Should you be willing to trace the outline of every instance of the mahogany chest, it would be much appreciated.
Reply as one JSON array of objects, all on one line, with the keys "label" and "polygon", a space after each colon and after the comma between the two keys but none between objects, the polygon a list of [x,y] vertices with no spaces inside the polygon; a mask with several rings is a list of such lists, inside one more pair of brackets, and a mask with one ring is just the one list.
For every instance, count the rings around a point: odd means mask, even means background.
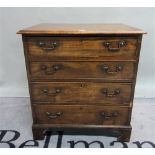
[{"label": "mahogany chest", "polygon": [[121,141],[130,141],[131,127],[130,123],[133,104],[135,86],[142,36],[145,32],[139,29],[122,24],[41,24],[36,26],[35,26],[19,31],[18,34],[22,34],[26,64],[32,110],[33,122],[32,130],[34,139],[43,139],[48,131],[63,131],[67,134],[100,134],[117,137]]}]

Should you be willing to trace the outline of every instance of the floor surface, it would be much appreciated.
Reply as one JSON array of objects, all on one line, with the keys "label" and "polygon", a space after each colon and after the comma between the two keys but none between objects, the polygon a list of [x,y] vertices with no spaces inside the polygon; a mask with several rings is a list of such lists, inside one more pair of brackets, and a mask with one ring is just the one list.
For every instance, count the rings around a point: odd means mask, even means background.
[{"label": "floor surface", "polygon": [[[6,147],[10,147],[10,145],[13,147],[22,147],[25,145],[30,145],[28,147],[41,147],[57,148],[55,147],[63,148],[67,147],[68,148],[72,147],[72,144],[78,142],[74,147],[76,148],[80,147],[86,147],[85,144],[91,143],[88,147],[103,147],[107,148],[122,147],[128,147],[132,148],[143,147],[143,148],[148,147],[155,147],[155,99],[135,99],[134,103],[132,119],[131,123],[133,128],[132,130],[131,141],[128,143],[113,142],[117,139],[113,137],[97,136],[87,136],[73,135],[67,136],[69,135],[63,135],[60,139],[60,135],[53,135],[50,137],[46,137],[45,140],[39,141],[33,141],[32,136],[31,128],[32,120],[30,104],[29,98],[0,98],[0,148]],[[9,140],[12,145],[7,143]],[[93,142],[97,140],[99,142]]]}]

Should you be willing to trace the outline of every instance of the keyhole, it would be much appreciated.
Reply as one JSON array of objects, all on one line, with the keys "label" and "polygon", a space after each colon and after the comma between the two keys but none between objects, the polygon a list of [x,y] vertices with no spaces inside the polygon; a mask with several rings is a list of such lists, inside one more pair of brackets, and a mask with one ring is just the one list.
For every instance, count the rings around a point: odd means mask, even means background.
[{"label": "keyhole", "polygon": [[85,87],[86,85],[87,84],[81,83],[81,87]]}]

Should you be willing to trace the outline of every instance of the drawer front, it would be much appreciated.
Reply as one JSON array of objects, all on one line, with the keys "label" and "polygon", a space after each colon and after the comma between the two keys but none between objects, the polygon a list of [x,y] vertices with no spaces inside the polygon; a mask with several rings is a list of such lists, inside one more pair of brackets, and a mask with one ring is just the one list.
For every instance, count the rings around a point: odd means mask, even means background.
[{"label": "drawer front", "polygon": [[54,80],[61,79],[92,79],[94,78],[106,80],[132,80],[134,75],[134,67],[135,63],[131,62],[82,62],[58,62],[54,61],[56,62],[31,62],[30,65],[31,79],[36,80],[42,80],[40,79],[47,80],[51,80],[56,79]]},{"label": "drawer front", "polygon": [[98,103],[107,104],[112,104],[116,105],[119,104],[124,105],[128,105],[130,101],[131,97],[132,85],[127,83],[101,83],[81,82],[43,82],[41,83],[32,83],[31,87],[32,91],[32,98],[34,102],[40,102],[61,103],[65,103],[72,104],[76,103],[81,104],[85,103],[92,104]]},{"label": "drawer front", "polygon": [[32,37],[28,38],[28,50],[30,59],[38,60],[42,60],[60,58],[64,59],[72,57],[86,57],[90,58],[101,57],[114,57],[118,56],[121,57],[125,57],[126,59],[130,59],[134,58],[137,54],[137,40],[136,38],[114,37],[103,37],[101,38],[97,37],[91,38],[81,37]]},{"label": "drawer front", "polygon": [[127,125],[128,121],[128,118],[129,108],[120,107],[100,106],[82,106],[78,105],[70,106],[65,105],[63,106],[55,105],[57,106],[49,105],[33,105],[33,109],[35,113],[36,117],[36,123],[41,124],[82,124],[87,125],[85,124],[94,125]]}]

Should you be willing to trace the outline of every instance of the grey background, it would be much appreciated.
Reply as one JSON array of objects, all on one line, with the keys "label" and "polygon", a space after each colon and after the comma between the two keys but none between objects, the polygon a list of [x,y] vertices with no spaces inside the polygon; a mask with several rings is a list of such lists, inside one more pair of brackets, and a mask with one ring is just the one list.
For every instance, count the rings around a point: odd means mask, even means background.
[{"label": "grey background", "polygon": [[142,44],[139,68],[136,88],[135,97],[155,98],[155,44],[154,46],[155,38],[155,8],[0,8],[0,97],[24,97],[29,96],[28,92],[28,88],[26,74],[25,64],[22,43],[21,36],[16,34],[17,31],[23,28],[31,26],[36,24],[49,22],[52,23],[123,23],[140,28],[146,31],[149,34],[144,35]]}]

